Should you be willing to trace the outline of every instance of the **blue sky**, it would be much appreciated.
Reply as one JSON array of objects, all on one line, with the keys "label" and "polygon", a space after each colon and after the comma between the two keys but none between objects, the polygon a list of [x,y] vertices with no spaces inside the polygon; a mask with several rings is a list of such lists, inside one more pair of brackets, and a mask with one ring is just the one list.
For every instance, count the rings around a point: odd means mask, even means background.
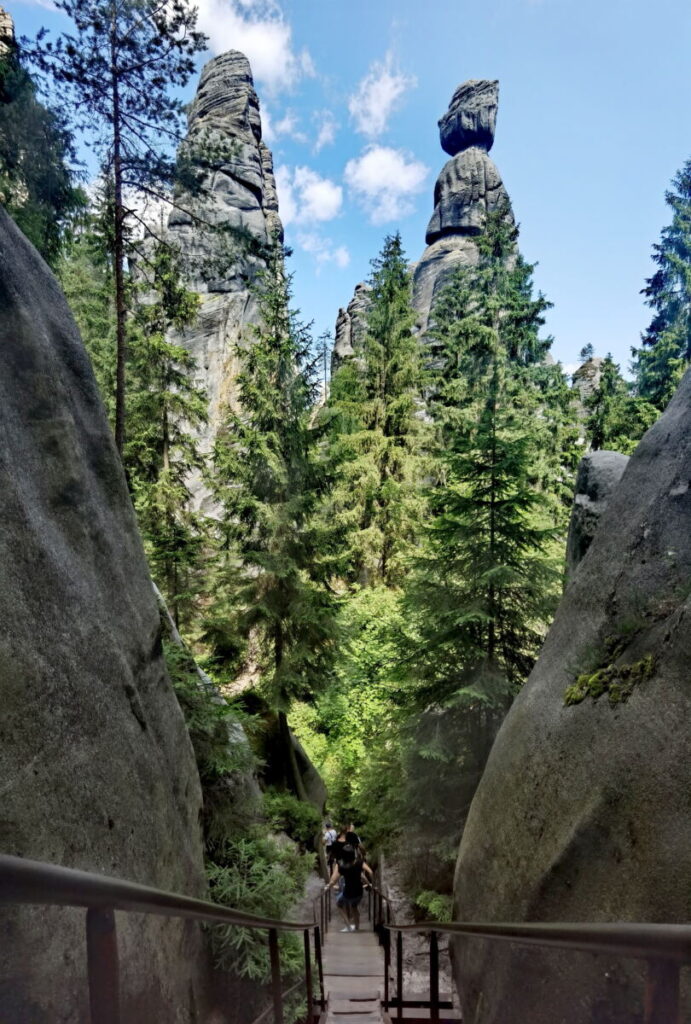
[{"label": "blue sky", "polygon": [[[591,342],[600,356],[610,350],[624,368],[649,316],[638,292],[652,269],[650,250],[670,216],[663,197],[673,175],[691,155],[691,4],[684,0],[497,0],[199,0],[201,27],[209,34],[211,54],[233,47],[246,51],[252,63],[277,172],[282,213],[293,258],[295,301],[318,334],[333,327],[338,307],[347,304],[356,283],[365,278],[385,235],[399,229],[411,261],[421,256],[435,179],[446,158],[439,145],[437,123],[458,83],[469,78],[499,78],[500,98],[496,140],[491,154],[503,178],[521,226],[521,249],[528,260],[537,261],[536,284],[554,304],[546,326],[555,338],[553,353],[567,365],[576,362],[581,346]],[[5,0],[20,33],[32,34],[42,22],[57,28],[58,17],[42,6]]]}]

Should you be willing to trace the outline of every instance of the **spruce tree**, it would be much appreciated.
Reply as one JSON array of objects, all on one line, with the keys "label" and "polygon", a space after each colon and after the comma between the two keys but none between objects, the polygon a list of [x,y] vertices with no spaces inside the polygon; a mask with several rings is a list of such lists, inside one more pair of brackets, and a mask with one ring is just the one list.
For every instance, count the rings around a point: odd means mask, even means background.
[{"label": "spruce tree", "polygon": [[673,211],[672,223],[663,229],[660,242],[653,246],[653,259],[657,266],[655,273],[648,279],[642,292],[648,305],[654,310],[654,315],[642,339],[641,348],[632,349],[638,394],[662,411],[670,400],[691,358],[691,159],[674,178],[671,189],[666,194],[666,201]]},{"label": "spruce tree", "polygon": [[186,290],[181,281],[179,258],[168,244],[154,243],[145,274],[139,286],[139,302],[133,320],[129,323],[132,385],[128,396],[127,411],[130,428],[123,456],[152,574],[164,595],[177,626],[188,625],[194,607],[205,536],[204,519],[193,509],[189,475],[204,469],[196,434],[207,418],[206,396],[195,382],[195,361],[185,348],[171,340],[176,332],[193,323],[198,313],[199,296]]},{"label": "spruce tree", "polygon": [[317,392],[309,329],[290,306],[290,278],[285,276],[283,248],[275,242],[258,293],[260,324],[251,329],[236,353],[241,367],[235,382],[237,403],[230,407],[214,448],[215,480],[222,511],[218,524],[219,558],[205,633],[218,660],[234,656],[249,644],[253,659],[259,664],[262,690],[277,713],[289,762],[284,772],[298,796],[305,797],[288,731],[287,713],[294,698],[310,700],[329,678],[336,640],[336,604],[325,583],[311,523],[321,487],[317,450],[319,434],[311,422]]},{"label": "spruce tree", "polygon": [[586,439],[592,449],[611,449],[627,454],[632,453],[643,434],[656,420],[659,412],[654,405],[638,395],[633,394],[631,387],[621,375],[620,368],[608,353],[601,365],[599,379],[591,394],[585,399],[586,417]]},{"label": "spruce tree", "polygon": [[85,206],[86,198],[79,186],[73,142],[64,114],[39,103],[36,86],[23,64],[20,51],[13,39],[0,40],[0,202],[50,265],[55,266],[72,223]]},{"label": "spruce tree", "polygon": [[422,473],[422,368],[419,342],[413,332],[414,314],[411,305],[411,280],[399,234],[386,238],[380,255],[372,262],[371,289],[366,331],[361,350],[333,375],[327,416],[330,420],[330,454],[333,487],[323,513],[340,535],[342,560],[335,571],[353,583],[394,585],[402,577],[404,553],[413,541],[422,512],[418,484]]},{"label": "spruce tree", "polygon": [[126,316],[128,311],[126,276],[127,217],[136,214],[136,198],[142,195],[160,196],[175,181],[174,147],[180,139],[183,110],[182,101],[169,92],[185,85],[195,70],[194,55],[205,47],[205,37],[196,30],[197,10],[184,0],[88,0],[57,0],[56,7],[72,21],[75,33],[63,33],[52,43],[43,29],[27,50],[40,71],[49,75],[62,100],[70,102],[79,128],[84,131],[98,156],[102,178],[113,182],[113,256],[117,354],[115,410],[115,438],[120,453],[124,448],[125,429]]},{"label": "spruce tree", "polygon": [[539,645],[557,588],[557,574],[548,550],[559,509],[549,491],[555,487],[544,467],[545,451],[552,447],[558,459],[564,438],[553,427],[563,421],[563,396],[558,390],[556,410],[550,404],[549,378],[559,371],[538,365],[550,343],[539,335],[548,305],[543,296],[532,297],[531,267],[515,251],[517,231],[502,211],[488,219],[485,235],[478,240],[479,260],[475,267],[458,269],[433,311],[435,368],[430,408],[436,428],[436,481],[429,491],[430,513],[423,551],[417,559],[405,599],[414,627],[408,663],[416,703],[463,701],[483,715],[489,709],[486,725],[526,678]]}]

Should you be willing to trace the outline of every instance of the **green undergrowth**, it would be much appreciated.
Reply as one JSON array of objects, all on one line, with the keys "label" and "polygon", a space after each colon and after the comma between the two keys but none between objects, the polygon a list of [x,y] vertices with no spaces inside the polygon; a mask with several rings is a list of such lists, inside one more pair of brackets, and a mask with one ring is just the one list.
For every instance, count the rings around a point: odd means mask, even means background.
[{"label": "green undergrowth", "polygon": [[652,677],[655,667],[655,660],[653,654],[648,654],[638,661],[627,665],[608,664],[590,673],[583,673],[578,676],[573,684],[567,687],[564,696],[565,705],[574,705],[580,703],[589,697],[594,700],[606,695],[611,706],[616,706],[627,701],[637,685]]},{"label": "green undergrowth", "polygon": [[[300,851],[295,842],[269,834],[279,828],[299,843],[310,821],[311,837],[317,831],[312,826],[316,813],[311,807],[304,811],[297,800],[285,794],[268,794],[260,800],[255,779],[257,761],[241,728],[241,720],[233,706],[221,700],[212,686],[204,687],[189,651],[164,641],[165,658],[194,749],[203,792],[203,826],[206,870],[210,897],[216,903],[262,917],[283,919],[301,898],[315,858]],[[215,966],[260,983],[268,982],[271,976],[266,931],[214,924],[209,929]],[[282,974],[288,984],[299,976],[302,969],[301,935],[282,933],[279,938]],[[301,1015],[298,1002],[285,1008],[288,1023]]]},{"label": "green undergrowth", "polygon": [[415,896],[415,908],[423,919],[442,922],[450,922],[452,918],[452,912],[453,898],[451,894],[440,893],[432,890],[422,890]]},{"label": "green undergrowth", "polygon": [[285,832],[290,838],[304,846],[312,843],[320,830],[321,818],[318,812],[314,806],[299,799],[291,793],[274,789],[268,789],[264,795],[264,807],[267,818],[272,828],[276,831]]}]

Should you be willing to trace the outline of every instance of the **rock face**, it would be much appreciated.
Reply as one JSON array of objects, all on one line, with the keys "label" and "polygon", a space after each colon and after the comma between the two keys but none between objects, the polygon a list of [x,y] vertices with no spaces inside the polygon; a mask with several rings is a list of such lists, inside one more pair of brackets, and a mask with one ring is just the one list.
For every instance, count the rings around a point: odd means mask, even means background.
[{"label": "rock face", "polygon": [[498,81],[470,80],[459,86],[454,93],[448,110],[439,121],[442,148],[453,157],[444,166],[436,182],[434,193],[435,208],[427,229],[426,239],[428,246],[415,268],[413,283],[413,304],[418,313],[418,325],[422,335],[429,328],[431,309],[457,266],[473,266],[477,260],[477,249],[472,237],[482,233],[487,213],[505,207],[511,217],[509,200],[498,171],[487,153],[493,144],[498,102]]},{"label": "rock face", "polygon": [[[88,359],[58,284],[35,250],[0,209],[0,565],[4,573],[0,595],[0,703],[1,836],[3,852],[111,875],[201,897],[205,892],[200,828],[201,790],[190,741],[163,663],[158,610],[124,477]],[[78,1022],[89,1020],[83,911],[58,908],[16,908],[3,913],[0,929],[0,1005],[3,1024]],[[200,927],[175,920],[118,915],[123,1021],[187,1021],[204,1019],[203,943]]]},{"label": "rock face", "polygon": [[441,144],[445,152],[452,156],[472,146],[478,146],[488,152],[493,145],[498,105],[498,81],[482,80],[469,80],[457,87],[446,112],[439,121]]},{"label": "rock face", "polygon": [[[471,921],[592,921],[685,922],[691,917],[691,764],[688,754],[691,690],[689,686],[691,596],[691,373],[687,373],[667,411],[643,438],[613,492],[590,547],[565,594],[536,667],[501,728],[470,811],[457,863],[454,918]],[[533,1024],[631,1024],[642,1019],[642,966],[631,960],[464,940],[454,944],[455,972],[466,1018],[480,1024],[529,1021]]]},{"label": "rock face", "polygon": [[[232,401],[234,381],[238,371],[236,349],[247,325],[257,323],[257,307],[251,288],[264,266],[261,249],[276,235],[283,238],[271,153],[262,141],[260,110],[249,63],[242,53],[232,50],[207,62],[202,72],[196,96],[190,108],[188,134],[183,150],[200,177],[201,194],[180,193],[168,226],[170,236],[179,245],[188,268],[187,285],[201,295],[202,304],[196,323],[175,338],[196,358],[200,383],[205,387],[209,402],[209,421],[201,439],[201,451],[210,451],[220,424],[226,402]],[[197,505],[209,508],[208,494],[200,478],[192,483]],[[214,154],[211,162],[203,155],[207,150]],[[222,231],[210,232],[204,226],[208,224]]]},{"label": "rock face", "polygon": [[571,579],[578,565],[582,560],[592,541],[599,522],[628,464],[629,457],[618,452],[602,450],[597,450],[586,455],[581,461],[578,468],[574,501],[567,539],[566,570],[567,580]]},{"label": "rock face", "polygon": [[332,354],[331,372],[335,373],[342,363],[353,356],[363,342],[366,329],[367,314],[370,306],[370,286],[365,283],[359,283],[355,288],[354,295],[346,309],[339,309],[335,327],[335,336]]}]

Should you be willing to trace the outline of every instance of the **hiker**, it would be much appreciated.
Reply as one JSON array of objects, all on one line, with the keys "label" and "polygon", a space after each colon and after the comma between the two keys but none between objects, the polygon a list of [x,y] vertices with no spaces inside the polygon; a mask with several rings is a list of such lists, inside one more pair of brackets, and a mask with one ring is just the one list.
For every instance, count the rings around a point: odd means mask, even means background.
[{"label": "hiker", "polygon": [[357,931],[360,923],[359,912],[359,906],[364,892],[363,879],[367,882],[373,880],[372,871],[359,854],[355,846],[350,843],[344,843],[340,852],[340,856],[334,867],[332,875],[326,889],[342,884],[336,903],[344,919],[345,927],[341,929],[342,932]]},{"label": "hiker", "polygon": [[324,827],[322,835],[322,840],[324,847],[326,860],[328,868],[328,877],[330,878],[333,868],[335,858],[333,852],[333,845],[337,838],[337,832],[330,821],[326,821]]}]

